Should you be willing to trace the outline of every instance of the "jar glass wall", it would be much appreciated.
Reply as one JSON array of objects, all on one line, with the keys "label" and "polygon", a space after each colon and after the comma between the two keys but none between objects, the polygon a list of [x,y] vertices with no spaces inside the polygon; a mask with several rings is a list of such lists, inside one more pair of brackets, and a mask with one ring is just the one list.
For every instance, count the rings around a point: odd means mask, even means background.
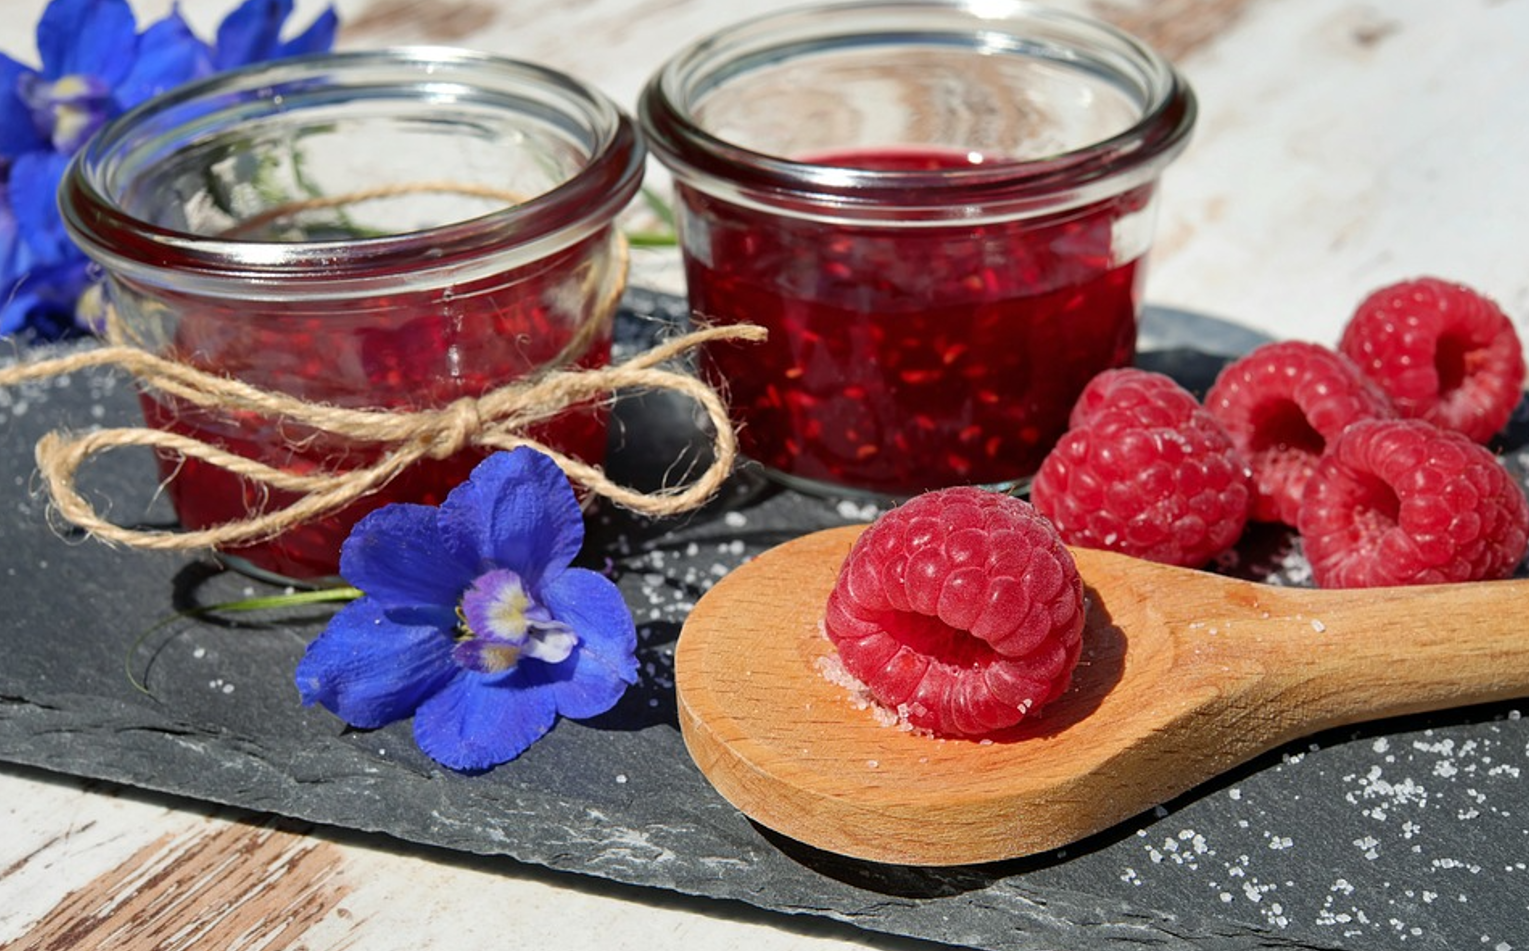
[{"label": "jar glass wall", "polygon": [[731,395],[745,452],[797,487],[903,496],[949,484],[1015,485],[1030,476],[1065,427],[1070,406],[1090,376],[1132,360],[1159,174],[1185,144],[1196,115],[1192,93],[1172,67],[1147,46],[1101,22],[1023,2],[877,1],[795,9],[743,22],[679,52],[647,84],[639,110],[648,145],[676,180],[682,246],[691,306],[706,321],[762,323],[771,332],[768,344],[710,348],[706,369]]},{"label": "jar glass wall", "polygon": [[[103,269],[111,333],[161,356],[320,404],[406,410],[435,408],[553,368],[603,365],[609,356],[610,323],[625,277],[625,255],[612,221],[639,188],[646,156],[630,121],[602,95],[574,79],[537,66],[464,51],[422,48],[296,58],[225,74],[152,100],[103,129],[74,161],[60,192],[70,234]],[[373,462],[380,450],[244,411],[203,409],[165,393],[146,389],[141,400],[148,424],[189,435],[288,471],[356,468]],[[439,502],[482,456],[472,451],[415,465],[378,493],[338,514],[225,554],[257,570],[296,579],[334,574],[340,542],[363,513],[391,501]],[[186,528],[205,528],[288,504],[292,499],[195,460],[166,455],[159,461],[178,514]],[[599,463],[606,443],[604,411],[585,405],[528,434],[587,462]]]}]

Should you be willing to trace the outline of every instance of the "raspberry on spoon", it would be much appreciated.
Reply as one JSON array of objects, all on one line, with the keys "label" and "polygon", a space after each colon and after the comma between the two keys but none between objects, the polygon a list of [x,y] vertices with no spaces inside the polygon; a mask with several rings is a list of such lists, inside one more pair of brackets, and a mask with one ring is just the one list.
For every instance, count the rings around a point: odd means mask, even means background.
[{"label": "raspberry on spoon", "polygon": [[881,516],[857,541],[844,564],[828,600],[824,626],[846,670],[867,687],[875,700],[917,728],[942,736],[980,737],[1012,726],[1064,692],[1080,655],[1084,616],[1082,583],[1072,558],[1049,522],[1026,501],[966,486],[927,492]]},{"label": "raspberry on spoon", "polygon": [[1252,470],[1255,485],[1250,519],[1295,525],[1305,484],[1328,442],[1359,419],[1395,417],[1388,397],[1377,385],[1363,376],[1352,362],[1329,348],[1299,340],[1264,344],[1224,368],[1205,397],[1205,407],[1220,421]]},{"label": "raspberry on spoon", "polygon": [[1298,523],[1315,582],[1321,587],[1369,587],[1501,579],[1512,573],[1524,556],[1529,532],[1529,503],[1520,487],[1490,451],[1457,432],[1419,420],[1372,420],[1354,424],[1332,442],[1306,486]]},{"label": "raspberry on spoon", "polygon": [[1493,301],[1465,286],[1433,278],[1421,278],[1380,288],[1361,303],[1344,330],[1338,349],[1387,392],[1401,417],[1425,419],[1462,433],[1483,444],[1503,428],[1521,398],[1526,369],[1521,343],[1511,321]]}]

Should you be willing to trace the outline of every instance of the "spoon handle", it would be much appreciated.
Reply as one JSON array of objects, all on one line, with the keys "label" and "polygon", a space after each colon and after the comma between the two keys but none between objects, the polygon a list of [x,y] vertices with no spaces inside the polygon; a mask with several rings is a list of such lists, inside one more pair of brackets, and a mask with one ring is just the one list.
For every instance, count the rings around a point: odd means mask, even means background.
[{"label": "spoon handle", "polygon": [[1307,726],[1319,729],[1373,719],[1529,696],[1529,621],[1523,610],[1529,603],[1529,579],[1369,590],[1302,591],[1279,589],[1280,597],[1268,599],[1250,619],[1278,629],[1258,631],[1253,635],[1268,663],[1264,672],[1280,694],[1281,708],[1299,712]]}]

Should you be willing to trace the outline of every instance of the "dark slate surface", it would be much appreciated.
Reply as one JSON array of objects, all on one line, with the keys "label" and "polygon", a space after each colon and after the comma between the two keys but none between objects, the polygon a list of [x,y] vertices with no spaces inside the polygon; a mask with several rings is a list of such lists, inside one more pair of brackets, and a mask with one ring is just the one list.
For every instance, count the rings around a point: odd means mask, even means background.
[{"label": "dark slate surface", "polygon": [[[181,621],[134,640],[175,609],[277,590],[193,557],[116,550],[48,524],[27,448],[46,429],[136,420],[130,384],[91,374],[0,395],[0,574],[6,595],[0,622],[0,759],[229,805],[688,894],[734,899],[781,912],[827,916],[868,929],[990,949],[1199,948],[1511,949],[1529,947],[1529,729],[1514,703],[1389,722],[1314,737],[1279,751],[1091,840],[1029,860],[940,870],[875,865],[826,855],[755,827],[719,798],[690,763],[676,727],[671,648],[687,609],[722,573],[753,553],[806,530],[865,519],[875,512],[857,501],[814,500],[775,489],[745,470],[711,510],[661,525],[610,514],[596,519],[587,555],[616,575],[639,622],[643,679],[613,712],[589,724],[565,722],[521,759],[477,778],[445,774],[414,749],[406,724],[369,732],[346,730],[325,712],[299,707],[290,674],[306,642],[322,628],[323,610]],[[1144,362],[1202,387],[1226,355],[1248,349],[1258,338],[1214,319],[1158,311],[1144,325]],[[688,444],[687,412],[662,397],[625,402],[613,469],[640,482]],[[148,457],[125,452],[95,467],[88,482],[121,521],[167,522]],[[1252,538],[1234,570],[1298,584],[1302,563],[1287,537]],[[623,346],[640,346],[654,325],[627,313],[620,328]],[[631,310],[673,316],[676,302],[634,292]],[[132,687],[126,668],[147,679],[151,696]]]}]

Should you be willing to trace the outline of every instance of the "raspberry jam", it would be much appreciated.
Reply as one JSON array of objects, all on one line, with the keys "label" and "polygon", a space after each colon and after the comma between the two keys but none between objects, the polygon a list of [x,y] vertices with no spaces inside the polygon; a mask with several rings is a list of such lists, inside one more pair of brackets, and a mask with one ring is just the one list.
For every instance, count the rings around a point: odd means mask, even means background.
[{"label": "raspberry jam", "polygon": [[[170,353],[183,362],[313,402],[339,406],[420,410],[478,395],[546,366],[567,364],[560,350],[571,342],[575,315],[552,310],[568,270],[594,251],[578,245],[533,268],[505,275],[498,292],[458,287],[461,303],[443,301],[434,293],[403,293],[339,309],[331,305],[196,301],[165,293],[160,299],[182,312]],[[293,473],[360,468],[377,461],[380,451],[240,410],[210,411],[165,394],[145,392],[139,395],[146,422]],[[332,516],[298,526],[269,541],[224,550],[224,554],[263,571],[290,579],[334,575],[340,546],[357,519],[391,501],[439,504],[483,456],[479,451],[464,451],[444,460],[418,462],[374,494]],[[252,482],[194,458],[161,455],[158,466],[181,523],[188,529],[206,528],[291,504],[297,497]],[[527,436],[592,464],[601,463],[606,449],[606,413],[603,405],[572,408]],[[601,331],[571,365],[595,368],[608,362],[610,334]]]},{"label": "raspberry jam", "polygon": [[[1127,365],[1134,354],[1141,271],[1137,259],[1113,262],[1111,236],[1118,220],[1142,212],[1150,196],[1141,189],[1059,215],[958,228],[940,227],[907,231],[825,224],[813,220],[767,216],[681,188],[686,216],[687,279],[694,309],[717,323],[755,322],[771,332],[765,344],[715,347],[708,354],[710,372],[728,387],[734,410],[748,423],[739,431],[743,452],[780,474],[890,495],[908,495],[947,484],[1000,484],[1034,472],[1065,427],[1070,406],[1089,379],[1104,369]],[[967,156],[933,150],[843,153],[817,159],[825,164],[878,169],[940,169],[968,163]]]},{"label": "raspberry jam", "polygon": [[906,496],[953,484],[1016,486],[1032,475],[1064,427],[1071,403],[1092,375],[1131,360],[1160,174],[1186,144],[1196,116],[1193,94],[1170,64],[1137,40],[1096,19],[1025,4],[972,4],[927,0],[860,1],[790,9],[747,20],[698,41],[669,59],[644,88],[639,112],[646,143],[675,179],[690,303],[702,321],[761,323],[770,333],[765,345],[715,346],[706,354],[708,371],[732,401],[743,449],[787,485],[811,491]]},{"label": "raspberry jam", "polygon": [[[109,337],[196,368],[319,405],[405,411],[437,409],[546,371],[605,365],[626,262],[613,221],[640,187],[646,156],[633,123],[603,95],[570,77],[528,64],[468,51],[406,48],[279,60],[214,76],[145,103],[102,129],[69,169],[59,200],[73,239],[104,269]],[[227,406],[204,408],[179,400],[148,380],[141,401],[146,423],[290,472],[356,472],[390,449]],[[439,503],[484,455],[466,449],[442,460],[420,462],[340,513],[308,520],[271,539],[223,550],[235,566],[263,575],[302,581],[336,575],[341,544],[362,514],[391,502]],[[209,529],[287,507],[295,498],[191,457],[167,455],[158,464],[183,527]],[[605,410],[591,405],[574,407],[525,435],[588,463],[601,462],[606,444]]]}]

